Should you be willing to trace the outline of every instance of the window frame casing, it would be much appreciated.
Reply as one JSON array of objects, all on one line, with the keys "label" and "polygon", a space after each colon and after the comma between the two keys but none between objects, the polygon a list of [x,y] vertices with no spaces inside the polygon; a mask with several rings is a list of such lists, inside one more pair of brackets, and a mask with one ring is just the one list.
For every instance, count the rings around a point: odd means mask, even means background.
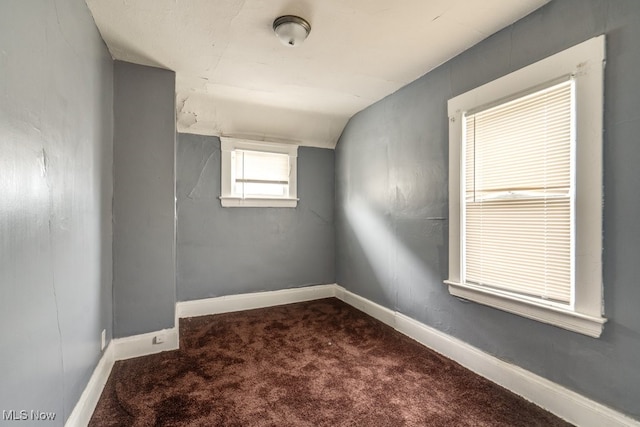
[{"label": "window frame casing", "polygon": [[[602,152],[604,64],[605,60],[605,36],[601,35],[551,56],[450,99],[448,103],[449,129],[449,274],[446,283],[452,295],[590,336],[600,337],[606,319],[603,315],[602,266],[602,205],[603,195]],[[500,100],[509,98],[566,75],[572,75],[575,82],[576,121],[575,184],[575,215],[573,219],[575,232],[575,297],[573,306],[561,307],[556,304],[530,300],[511,293],[463,282],[463,274],[463,203],[462,196],[464,143],[463,139],[463,119],[465,113]]]},{"label": "window frame casing", "polygon": [[[298,145],[269,142],[255,141],[244,139],[240,139],[225,137],[220,137],[221,145],[221,194],[220,198],[222,207],[284,207],[295,208],[299,199],[297,197],[297,155]],[[233,192],[232,171],[233,167],[232,164],[233,158],[232,153],[237,150],[256,151],[268,153],[285,154],[289,156],[289,168],[288,197],[242,197],[237,195]]]}]

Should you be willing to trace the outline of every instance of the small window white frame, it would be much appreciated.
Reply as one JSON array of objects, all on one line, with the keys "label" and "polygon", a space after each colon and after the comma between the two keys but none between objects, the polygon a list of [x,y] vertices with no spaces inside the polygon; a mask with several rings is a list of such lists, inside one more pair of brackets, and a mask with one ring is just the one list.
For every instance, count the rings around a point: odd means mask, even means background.
[{"label": "small window white frame", "polygon": [[[601,35],[556,54],[448,100],[449,130],[449,275],[445,283],[452,295],[593,337],[600,337],[606,320],[604,315],[602,275],[602,221],[603,187],[602,170],[603,97],[605,53],[605,36]],[[518,94],[566,75],[572,75],[575,80],[576,154],[575,173],[576,185],[574,226],[575,230],[575,299],[572,307],[560,307],[555,304],[529,300],[518,295],[468,283],[464,279],[462,252],[462,205],[463,117],[465,113],[474,109]]]},{"label": "small window white frame", "polygon": [[[221,194],[220,198],[222,207],[282,207],[295,208],[299,199],[297,197],[297,157],[298,145],[287,144],[221,137]],[[287,154],[289,157],[289,165],[290,169],[288,186],[289,190],[287,197],[270,198],[268,197],[243,197],[233,193],[232,172],[232,153],[236,150],[241,150],[258,151],[270,153]]]}]

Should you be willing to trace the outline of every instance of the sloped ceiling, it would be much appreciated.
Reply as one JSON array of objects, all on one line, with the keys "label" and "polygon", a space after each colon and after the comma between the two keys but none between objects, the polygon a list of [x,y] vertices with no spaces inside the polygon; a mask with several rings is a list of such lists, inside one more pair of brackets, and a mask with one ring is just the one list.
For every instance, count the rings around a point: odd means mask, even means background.
[{"label": "sloped ceiling", "polygon": [[[283,141],[312,146],[333,148],[350,117],[497,31],[545,4],[548,0],[314,0],[85,0],[114,59],[169,69],[176,72],[177,127],[179,132],[240,137],[257,140]],[[300,47],[292,48],[281,45],[272,31],[272,20],[284,14],[299,15],[310,22],[312,29],[308,38]]]}]

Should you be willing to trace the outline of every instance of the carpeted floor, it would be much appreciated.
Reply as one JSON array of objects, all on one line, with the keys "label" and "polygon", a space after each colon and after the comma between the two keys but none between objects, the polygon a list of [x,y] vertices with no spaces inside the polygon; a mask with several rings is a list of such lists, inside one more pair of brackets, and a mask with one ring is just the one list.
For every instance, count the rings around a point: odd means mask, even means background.
[{"label": "carpeted floor", "polygon": [[404,336],[387,326],[334,298],[249,311],[185,319],[180,322],[180,350],[116,362],[89,426],[492,426],[560,426],[569,425],[558,418]]}]

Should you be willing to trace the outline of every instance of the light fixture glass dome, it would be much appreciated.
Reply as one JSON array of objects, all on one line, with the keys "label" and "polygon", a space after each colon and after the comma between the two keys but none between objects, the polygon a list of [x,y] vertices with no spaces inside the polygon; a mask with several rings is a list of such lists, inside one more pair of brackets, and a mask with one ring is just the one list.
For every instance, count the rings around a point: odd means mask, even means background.
[{"label": "light fixture glass dome", "polygon": [[297,16],[289,15],[285,15],[275,19],[273,23],[273,29],[277,37],[278,37],[282,44],[289,47],[294,47],[302,43],[307,37],[311,29],[310,24],[305,20]]}]

